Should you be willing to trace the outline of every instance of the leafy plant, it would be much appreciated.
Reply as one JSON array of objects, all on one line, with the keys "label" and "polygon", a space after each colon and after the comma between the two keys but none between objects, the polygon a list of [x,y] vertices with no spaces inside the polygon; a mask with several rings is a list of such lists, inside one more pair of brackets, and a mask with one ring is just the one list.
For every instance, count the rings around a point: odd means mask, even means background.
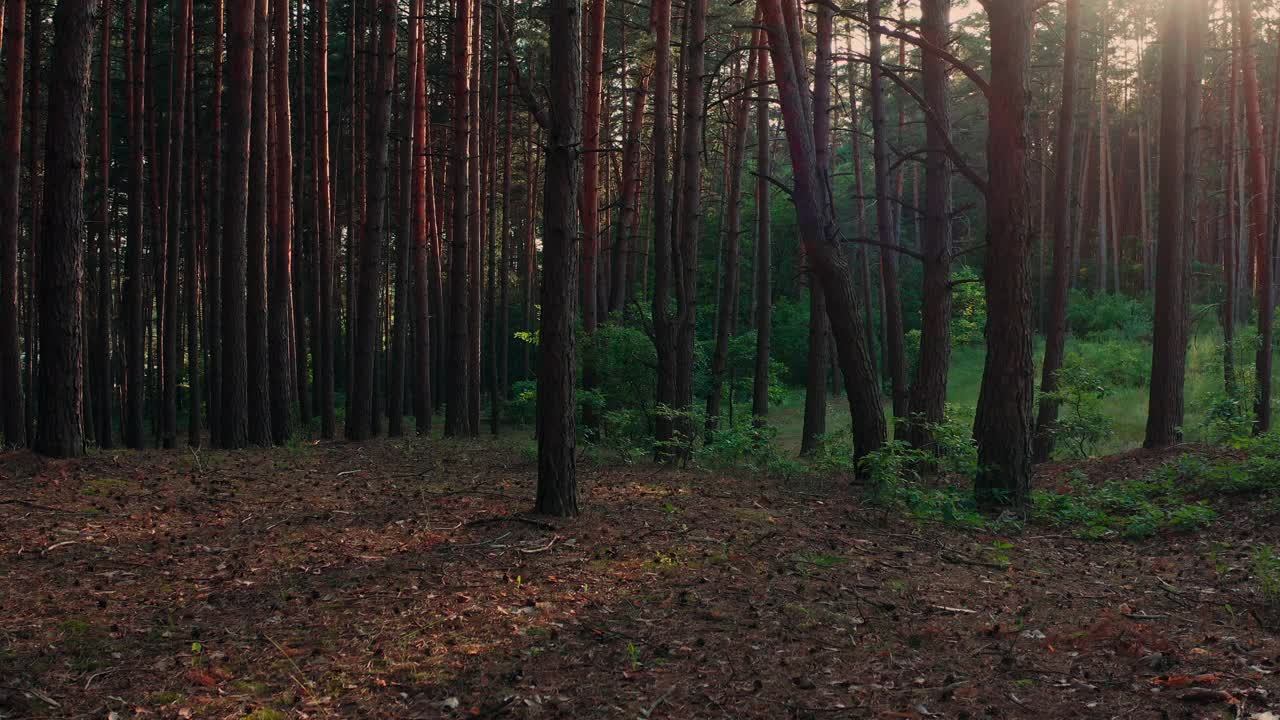
[{"label": "leafy plant", "polygon": [[1110,390],[1093,368],[1080,362],[1079,357],[1069,356],[1067,361],[1058,373],[1058,388],[1049,395],[1062,405],[1058,421],[1051,430],[1058,442],[1070,448],[1081,457],[1088,457],[1095,446],[1110,435],[1111,421],[1103,410],[1102,401],[1110,395]]}]

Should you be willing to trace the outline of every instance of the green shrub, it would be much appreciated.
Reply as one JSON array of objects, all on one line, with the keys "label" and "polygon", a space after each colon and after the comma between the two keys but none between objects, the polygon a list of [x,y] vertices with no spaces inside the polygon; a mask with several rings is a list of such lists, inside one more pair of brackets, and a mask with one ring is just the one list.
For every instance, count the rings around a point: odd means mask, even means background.
[{"label": "green shrub", "polygon": [[1095,294],[1079,290],[1072,290],[1068,306],[1068,323],[1072,333],[1078,337],[1086,337],[1103,334],[1110,334],[1117,337],[1133,339],[1151,335],[1152,310],[1147,302],[1117,293],[1107,293]]},{"label": "green shrub", "polygon": [[505,416],[512,422],[519,425],[529,425],[535,423],[536,411],[536,400],[537,382],[532,380],[521,380],[513,383],[510,390],[511,398],[506,404]]},{"label": "green shrub", "polygon": [[1070,356],[1058,374],[1058,388],[1050,395],[1061,404],[1058,422],[1050,429],[1058,443],[1069,448],[1081,457],[1087,457],[1095,446],[1110,435],[1111,420],[1104,411],[1102,401],[1110,395],[1110,391],[1099,374],[1091,367]]}]

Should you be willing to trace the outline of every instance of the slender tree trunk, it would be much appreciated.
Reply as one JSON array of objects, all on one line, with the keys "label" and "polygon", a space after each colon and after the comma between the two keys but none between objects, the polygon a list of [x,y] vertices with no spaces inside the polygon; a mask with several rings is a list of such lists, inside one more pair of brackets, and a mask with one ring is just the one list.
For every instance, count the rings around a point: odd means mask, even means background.
[{"label": "slender tree trunk", "polygon": [[274,232],[270,246],[270,270],[268,321],[268,350],[273,361],[269,362],[271,439],[276,444],[285,444],[295,432],[297,420],[295,362],[289,362],[293,351],[305,354],[304,349],[293,347],[293,274],[292,266],[294,230],[292,128],[288,71],[290,40],[288,0],[276,0],[272,21],[274,26],[274,60],[270,90],[273,100],[272,109],[276,131],[274,139],[274,202],[271,209],[274,215]]},{"label": "slender tree trunk", "polygon": [[449,167],[452,198],[452,219],[450,232],[449,279],[450,301],[449,330],[448,394],[444,432],[446,436],[467,435],[469,414],[467,406],[470,396],[467,389],[470,325],[468,313],[469,290],[468,283],[469,226],[468,211],[469,181],[469,152],[472,121],[470,95],[471,73],[471,0],[457,0],[455,26],[452,38],[452,88],[453,98],[451,158]]},{"label": "slender tree trunk", "polygon": [[980,466],[975,494],[982,503],[1011,502],[1022,507],[1029,499],[1031,474],[1032,398],[1034,387],[1029,266],[1031,247],[1028,235],[1029,189],[1027,179],[1027,82],[1034,4],[1028,0],[993,0],[987,5],[991,43],[991,92],[988,102],[988,243],[984,275],[988,300],[987,351],[974,426]]},{"label": "slender tree trunk", "polygon": [[145,278],[143,264],[145,197],[143,113],[146,93],[145,52],[145,6],[149,0],[136,0],[136,15],[126,8],[126,33],[130,58],[128,66],[128,118],[130,170],[128,220],[128,244],[126,253],[125,322],[125,386],[126,396],[123,438],[125,446],[134,449],[141,449],[145,443],[144,417],[145,407],[145,343],[146,307],[144,298]]},{"label": "slender tree trunk", "polygon": [[[826,430],[827,399],[826,380],[830,350],[828,345],[829,327],[825,300],[814,270],[806,259],[810,303],[805,404],[800,453],[807,454],[817,449]],[[814,66],[813,115],[816,161],[822,187],[829,187],[830,165],[829,161],[831,61],[833,34],[833,16],[829,6],[819,5],[817,9],[816,38],[816,60]]]},{"label": "slender tree trunk", "polygon": [[257,0],[230,0],[227,56],[230,67],[226,95],[225,159],[222,256],[223,266],[221,291],[222,297],[221,377],[222,391],[220,404],[223,424],[219,437],[223,448],[242,448],[248,443],[247,288],[247,217],[251,116],[253,112],[254,30]]},{"label": "slender tree trunk", "polygon": [[536,512],[559,516],[578,515],[575,450],[576,374],[574,324],[576,320],[577,260],[575,249],[578,215],[575,205],[582,181],[580,166],[582,75],[581,40],[581,0],[549,0],[550,56],[550,105],[544,193],[543,269],[544,274],[539,352],[539,384],[537,396],[538,436],[538,476]]},{"label": "slender tree trunk", "polygon": [[1033,453],[1034,463],[1046,462],[1053,454],[1059,405],[1054,395],[1058,387],[1058,374],[1064,361],[1067,326],[1067,309],[1071,270],[1070,262],[1071,254],[1070,206],[1073,171],[1075,123],[1075,107],[1080,29],[1080,0],[1067,0],[1065,7],[1066,20],[1061,103],[1058,114],[1052,203],[1053,269],[1049,322],[1046,332],[1039,405]]},{"label": "slender tree trunk", "polygon": [[[112,334],[113,309],[111,285],[113,257],[111,250],[111,191],[110,174],[111,152],[111,62],[111,1],[104,0],[102,13],[100,51],[100,114],[99,143],[100,179],[102,191],[99,222],[101,227],[97,261],[96,316],[92,347],[92,362],[96,368],[94,394],[96,428],[95,433],[100,448],[109,449],[113,447],[112,419],[113,415],[112,389],[113,383],[112,360]],[[7,284],[0,272],[0,290]],[[0,223],[4,222],[2,209],[0,211]]]},{"label": "slender tree trunk", "polygon": [[[430,261],[430,239],[428,235],[428,185],[430,174],[428,167],[427,127],[429,122],[427,100],[427,76],[425,64],[425,28],[421,20],[415,20],[414,46],[410,50],[414,55],[415,74],[411,95],[413,99],[412,154],[412,223],[410,240],[413,247],[415,332],[414,337],[414,405],[415,425],[419,435],[430,431],[432,416],[431,387],[431,310],[429,265]],[[424,9],[422,0],[415,0],[415,15],[420,15]]]},{"label": "slender tree trunk", "polygon": [[269,210],[267,193],[270,187],[268,174],[269,152],[268,134],[269,106],[269,0],[256,0],[254,23],[254,54],[252,72],[252,109],[249,160],[247,215],[247,260],[246,271],[247,303],[246,316],[248,439],[253,445],[266,446],[271,444],[270,369],[267,311],[267,243]]},{"label": "slender tree trunk", "polygon": [[[1273,311],[1271,250],[1267,229],[1267,194],[1258,80],[1253,46],[1254,40],[1252,8],[1249,0],[1235,0],[1235,22],[1240,28],[1240,47],[1248,149],[1247,166],[1249,184],[1247,201],[1250,241],[1255,259],[1255,291],[1257,296],[1259,345],[1256,356],[1256,388],[1254,429],[1257,434],[1268,432],[1271,424],[1271,387]],[[1162,153],[1161,165],[1162,179],[1166,161]]]},{"label": "slender tree trunk", "polygon": [[405,77],[404,101],[401,112],[400,199],[399,213],[401,224],[396,241],[397,259],[395,270],[395,292],[391,355],[388,365],[389,369],[387,411],[389,436],[398,437],[404,434],[403,423],[407,348],[409,332],[409,289],[410,265],[414,256],[414,199],[415,137],[418,76],[420,71],[418,50],[423,30],[421,17],[422,13],[420,0],[414,0],[410,5],[408,48],[408,71]]},{"label": "slender tree trunk", "polygon": [[359,251],[358,288],[356,317],[354,384],[351,389],[350,414],[347,419],[346,439],[357,441],[369,438],[373,427],[375,379],[375,361],[378,343],[381,250],[386,240],[386,211],[388,188],[388,140],[390,125],[390,105],[393,92],[396,37],[396,3],[392,0],[380,0],[376,9],[378,23],[377,36],[371,45],[377,52],[377,76],[371,93],[367,141],[369,166],[367,179],[368,201],[366,225]]},{"label": "slender tree trunk", "polygon": [[650,7],[650,26],[655,36],[655,64],[654,123],[652,133],[653,160],[654,282],[652,315],[657,364],[656,387],[656,405],[659,409],[655,419],[655,459],[665,461],[672,459],[671,445],[676,427],[669,411],[676,403],[676,349],[675,326],[669,309],[673,270],[671,194],[668,176],[670,153],[669,109],[672,101],[670,58],[671,28],[671,0],[655,0]]},{"label": "slender tree trunk", "polygon": [[651,71],[642,71],[637,83],[628,89],[632,94],[631,103],[627,109],[630,114],[625,135],[622,162],[622,181],[619,196],[619,219],[614,231],[611,268],[612,273],[609,312],[621,310],[632,294],[631,286],[633,279],[628,271],[633,252],[632,245],[634,237],[631,233],[638,218],[639,206],[641,138]]},{"label": "slender tree trunk", "polygon": [[1153,322],[1153,359],[1145,447],[1157,448],[1180,442],[1183,417],[1183,395],[1188,325],[1188,301],[1185,285],[1186,271],[1183,178],[1186,142],[1186,116],[1185,112],[1188,0],[1177,0],[1169,5],[1161,53],[1161,110],[1158,236],[1156,291],[1156,306],[1163,310],[1155,314]]},{"label": "slender tree trunk", "polygon": [[469,121],[471,125],[468,148],[469,162],[469,239],[467,261],[469,279],[467,304],[468,334],[466,377],[467,399],[467,433],[474,438],[479,434],[480,403],[481,397],[483,253],[483,221],[485,214],[482,180],[481,88],[482,32],[483,4],[477,3],[472,14],[471,84],[469,90]]},{"label": "slender tree trunk", "polygon": [[755,279],[755,326],[757,332],[754,365],[752,415],[757,426],[764,426],[769,411],[770,355],[772,319],[771,187],[768,179],[771,173],[771,142],[769,120],[769,72],[762,43],[757,43],[758,97],[756,104],[756,140],[757,146],[755,198],[757,211],[754,265]]},{"label": "slender tree trunk", "polygon": [[168,215],[166,230],[165,279],[163,345],[162,416],[161,421],[162,443],[165,448],[175,448],[177,443],[177,425],[178,313],[178,291],[182,222],[183,216],[182,199],[185,118],[187,94],[187,72],[185,67],[190,39],[191,0],[184,0],[176,6],[180,21],[176,37],[176,51],[177,67],[173,72],[173,89],[170,101],[168,181],[166,208]]},{"label": "slender tree trunk", "polygon": [[321,438],[334,438],[336,431],[334,392],[335,315],[334,310],[334,213],[332,205],[333,193],[330,177],[329,131],[330,121],[328,94],[328,0],[316,0],[315,9],[317,24],[313,57],[315,80],[314,84],[316,116],[313,122],[315,130],[315,160],[319,278],[318,329],[320,354],[317,360],[318,411],[321,419]]},{"label": "slender tree trunk", "polygon": [[1238,127],[1239,106],[1238,97],[1239,64],[1238,28],[1233,25],[1229,99],[1227,107],[1228,119],[1225,124],[1224,155],[1226,162],[1223,209],[1225,236],[1223,240],[1223,253],[1224,298],[1222,310],[1224,389],[1229,396],[1234,398],[1237,391],[1235,365],[1235,339],[1237,283],[1238,271],[1236,265],[1238,254],[1236,211],[1236,179],[1238,175],[1235,143]]},{"label": "slender tree trunk", "polygon": [[206,346],[209,350],[208,385],[208,420],[211,446],[221,447],[222,413],[222,312],[223,201],[223,154],[222,141],[224,129],[222,120],[223,94],[224,0],[215,0],[213,7],[214,19],[214,52],[209,105],[212,111],[210,152],[212,156],[208,183],[209,197],[209,209],[206,294],[207,299]]},{"label": "slender tree trunk", "polygon": [[[890,204],[888,142],[885,109],[880,33],[871,29],[869,33],[869,51],[873,61],[870,80],[870,99],[873,139],[873,158],[876,200],[876,220],[879,244],[880,270],[884,301],[882,309],[885,335],[886,368],[890,381],[894,418],[905,418],[908,398],[902,312],[898,273],[898,253],[890,248],[898,242],[893,210]],[[872,16],[879,16],[879,0],[870,0],[867,12]]]},{"label": "slender tree trunk", "polygon": [[77,457],[83,454],[83,288],[85,238],[83,200],[87,111],[92,43],[101,0],[58,3],[53,17],[55,34],[50,82],[44,187],[44,244],[40,250],[39,299],[41,356],[37,391],[41,413],[34,445],[39,453],[55,457]]},{"label": "slender tree trunk", "polygon": [[26,434],[19,331],[19,269],[18,249],[20,169],[22,144],[22,122],[26,13],[25,0],[5,0],[7,20],[4,27],[5,100],[0,121],[4,123],[0,135],[0,396],[3,400],[1,432],[5,446],[25,446],[27,439]]},{"label": "slender tree trunk", "polygon": [[[726,216],[723,235],[724,278],[719,299],[715,344],[711,369],[711,387],[707,396],[706,417],[706,428],[709,435],[714,433],[718,426],[730,337],[734,334],[739,291],[740,261],[741,188],[751,104],[749,95],[745,94],[733,103],[733,122],[728,150],[729,162],[726,196]],[[746,72],[741,81],[743,90],[750,87],[757,75],[757,56],[753,49],[748,49],[749,59]],[[762,33],[758,30],[753,35],[752,48],[762,45]]]},{"label": "slender tree trunk", "polygon": [[[599,187],[599,158],[606,0],[591,0],[587,30],[586,89],[583,124],[582,174],[586,181],[581,184],[580,208],[582,223],[582,264],[581,268],[583,329],[589,343],[598,323],[597,295],[598,261],[600,252]],[[591,392],[596,386],[595,353],[587,352],[583,357],[583,389]],[[583,408],[583,425],[589,439],[598,432],[599,418],[593,407],[589,404]]]}]

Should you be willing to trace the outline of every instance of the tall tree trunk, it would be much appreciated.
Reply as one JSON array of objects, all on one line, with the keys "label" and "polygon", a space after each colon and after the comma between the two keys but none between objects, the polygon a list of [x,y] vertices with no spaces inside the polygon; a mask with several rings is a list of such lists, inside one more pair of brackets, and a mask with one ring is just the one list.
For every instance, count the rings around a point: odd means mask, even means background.
[{"label": "tall tree trunk", "polygon": [[[715,432],[718,426],[730,337],[734,334],[738,298],[741,212],[741,184],[745,155],[751,98],[745,94],[733,103],[733,124],[730,130],[728,186],[726,192],[726,215],[723,234],[724,278],[719,299],[715,341],[711,369],[711,387],[708,393],[706,411],[706,428],[709,435]],[[757,75],[757,56],[753,49],[746,49],[750,55],[746,72],[741,81],[743,90],[751,86]],[[764,41],[758,29],[753,35],[752,48],[757,47]]]},{"label": "tall tree trunk", "polygon": [[246,285],[247,289],[246,330],[248,406],[248,441],[255,445],[266,446],[271,444],[270,369],[267,312],[267,268],[269,163],[268,123],[269,115],[269,7],[271,0],[256,0],[254,24],[254,55],[252,71],[252,110],[249,161],[247,214],[247,254]]},{"label": "tall tree trunk", "polygon": [[793,195],[802,242],[826,299],[849,404],[855,457],[859,459],[882,446],[886,438],[886,429],[878,386],[865,342],[865,332],[847,261],[842,250],[830,192],[817,168],[812,122],[807,113],[800,83],[802,61],[792,49],[799,41],[787,27],[779,0],[761,0],[762,16],[774,69],[795,178]]},{"label": "tall tree trunk", "polygon": [[680,446],[677,456],[683,462],[688,462],[695,431],[693,425],[693,375],[697,293],[698,248],[702,219],[702,140],[705,123],[705,24],[707,0],[693,0],[687,7],[688,35],[686,39],[681,153],[680,192],[677,241],[674,254],[677,306],[676,331],[676,357],[675,408],[677,412],[675,429]]},{"label": "tall tree trunk", "polygon": [[[100,132],[99,173],[102,191],[99,222],[101,227],[97,261],[96,325],[93,332],[92,359],[95,369],[94,396],[96,428],[95,433],[100,448],[109,449],[113,447],[112,419],[113,415],[112,389],[113,385],[112,358],[112,334],[113,310],[111,281],[113,260],[111,240],[111,190],[110,175],[111,153],[111,62],[111,0],[104,0],[102,13],[100,51]],[[0,290],[7,284],[0,272]],[[0,210],[0,223],[4,223],[2,210]]]},{"label": "tall tree trunk", "polygon": [[177,425],[178,313],[178,290],[182,223],[183,217],[182,198],[185,120],[188,74],[185,67],[190,40],[191,0],[184,0],[176,5],[181,20],[177,31],[175,57],[177,67],[173,71],[173,90],[170,100],[168,182],[166,208],[168,215],[166,226],[165,279],[163,345],[162,416],[161,421],[162,443],[165,448],[176,448]]},{"label": "tall tree trunk", "polygon": [[655,36],[655,62],[654,123],[652,133],[653,161],[654,282],[652,315],[657,364],[655,400],[659,410],[655,418],[655,459],[667,461],[672,457],[671,445],[674,435],[673,416],[662,408],[674,408],[676,401],[676,349],[675,326],[669,309],[673,273],[671,198],[669,181],[670,139],[669,109],[672,101],[670,57],[671,31],[671,0],[655,0],[650,7],[650,26]]},{"label": "tall tree trunk", "polygon": [[[274,233],[270,247],[270,267],[268,333],[268,349],[274,361],[269,363],[271,439],[275,444],[284,444],[295,433],[297,416],[294,369],[296,363],[288,361],[295,349],[293,342],[293,286],[292,267],[294,227],[293,208],[293,183],[294,161],[292,153],[292,119],[288,76],[290,39],[288,0],[277,0],[272,18],[274,27],[274,59],[270,89],[273,99],[272,109],[276,131],[274,139],[274,202],[272,208],[274,215]],[[300,355],[305,353],[304,348],[295,348]]]},{"label": "tall tree trunk", "polygon": [[396,38],[396,3],[392,0],[380,0],[376,9],[379,23],[376,40],[372,45],[377,51],[377,77],[371,93],[367,143],[368,151],[368,204],[366,225],[359,251],[358,288],[356,316],[354,385],[351,389],[350,414],[347,419],[346,439],[357,441],[367,439],[373,430],[374,373],[379,331],[379,305],[381,252],[386,240],[386,209],[388,189],[388,144],[391,98],[393,93]]},{"label": "tall tree trunk", "polygon": [[330,119],[328,95],[328,0],[316,0],[315,10],[317,25],[313,58],[315,78],[314,84],[316,116],[313,122],[315,130],[315,160],[319,278],[318,330],[320,355],[317,359],[318,410],[321,420],[321,438],[334,438],[336,431],[336,422],[334,402],[335,305],[334,260],[334,219],[329,140]]},{"label": "tall tree trunk", "polygon": [[1031,247],[1026,218],[1030,207],[1027,174],[1027,80],[1034,4],[1029,0],[993,0],[987,6],[991,43],[987,195],[988,243],[984,275],[988,300],[987,351],[974,425],[980,468],[975,489],[979,502],[1012,502],[1022,507],[1029,499],[1031,474],[1031,444],[1033,432],[1031,409],[1034,386],[1029,266]]},{"label": "tall tree trunk", "polygon": [[468,332],[466,387],[467,391],[467,433],[474,438],[479,434],[481,375],[483,261],[483,221],[485,213],[482,185],[481,128],[481,93],[482,27],[483,5],[477,2],[472,15],[472,49],[470,58],[472,83],[469,89],[469,121],[471,125],[468,148],[469,162],[469,239],[467,261],[469,279],[467,304]]},{"label": "tall tree trunk", "polygon": [[468,212],[469,180],[469,152],[472,121],[470,95],[471,73],[471,0],[457,0],[455,26],[452,38],[452,79],[453,109],[451,121],[453,136],[449,171],[453,206],[450,232],[449,277],[450,302],[449,325],[448,397],[444,431],[446,436],[461,436],[468,432],[468,403],[470,396],[467,388],[470,327],[468,308],[470,294],[468,285],[469,223]]},{"label": "tall tree trunk", "polygon": [[224,0],[216,0],[213,4],[214,22],[214,49],[210,101],[212,113],[210,150],[212,158],[208,183],[209,207],[206,295],[207,299],[206,346],[209,350],[208,387],[208,420],[211,446],[221,447],[222,413],[222,329],[223,183],[223,127],[222,118],[223,96]]},{"label": "tall tree trunk", "polygon": [[[810,263],[806,261],[810,303],[805,403],[801,441],[801,453],[806,454],[816,450],[826,430],[827,398],[826,381],[830,350],[828,344],[829,329],[825,299]],[[813,105],[812,110],[817,168],[822,188],[829,188],[830,164],[829,156],[830,134],[830,110],[831,62],[833,35],[833,20],[831,7],[820,4],[817,8],[816,39],[816,60],[814,66]]]},{"label": "tall tree trunk", "polygon": [[632,295],[631,286],[633,279],[628,271],[633,250],[632,229],[638,218],[639,205],[641,141],[647,94],[652,71],[642,71],[638,80],[629,90],[632,94],[631,103],[627,109],[630,114],[625,135],[622,162],[622,181],[619,196],[619,219],[614,231],[612,254],[609,312],[620,311]]},{"label": "tall tree trunk", "polygon": [[[598,325],[597,291],[598,269],[597,264],[600,252],[599,191],[599,157],[606,6],[606,0],[591,0],[587,27],[586,90],[583,112],[583,139],[582,174],[586,181],[581,184],[580,208],[582,223],[582,263],[581,268],[583,328],[588,344]],[[596,386],[595,353],[589,352],[583,355],[583,390],[592,391]],[[598,432],[599,418],[593,406],[589,404],[583,407],[583,426],[589,438]]]},{"label": "tall tree trunk", "polygon": [[408,310],[410,267],[414,253],[413,229],[414,225],[414,198],[413,194],[415,161],[416,97],[420,68],[418,51],[422,33],[421,6],[420,0],[414,0],[410,5],[408,46],[407,51],[408,71],[405,77],[404,101],[401,111],[402,130],[400,144],[400,163],[399,214],[401,225],[396,238],[397,258],[395,269],[394,323],[392,331],[391,355],[388,365],[389,372],[387,408],[389,437],[403,436],[403,427],[406,363],[410,319]]},{"label": "tall tree trunk", "polygon": [[[425,64],[425,29],[421,22],[416,22],[415,43],[411,50],[415,57],[415,79],[411,94],[413,102],[412,155],[412,217],[411,240],[413,250],[415,331],[414,338],[414,404],[415,425],[418,433],[424,434],[430,430],[432,415],[431,388],[432,349],[431,326],[431,311],[433,307],[429,293],[432,282],[429,272],[430,262],[430,239],[428,235],[428,188],[430,173],[428,162],[427,126],[429,122],[427,100],[427,76]],[[421,15],[423,8],[421,0],[416,1],[416,12]]]},{"label": "tall tree trunk", "polygon": [[1161,106],[1158,234],[1156,292],[1156,306],[1162,309],[1153,319],[1153,356],[1145,447],[1166,447],[1181,440],[1188,320],[1188,300],[1185,287],[1186,275],[1185,215],[1183,186],[1186,116],[1185,112],[1188,0],[1177,0],[1169,5],[1161,51]]},{"label": "tall tree trunk", "polygon": [[757,146],[755,200],[756,204],[756,231],[754,264],[755,282],[755,325],[757,334],[754,361],[754,368],[752,413],[756,426],[764,426],[769,411],[770,353],[772,325],[771,187],[769,181],[771,170],[771,143],[769,119],[769,71],[762,42],[757,44],[758,85],[756,107],[756,140]]},{"label": "tall tree trunk", "polygon": [[1,432],[5,446],[26,446],[26,434],[19,331],[19,280],[18,251],[20,168],[22,144],[22,124],[26,13],[25,0],[5,0],[7,20],[4,27],[5,92],[0,134],[0,396],[3,400]]},{"label": "tall tree trunk", "polygon": [[[885,114],[881,41],[880,33],[872,29],[869,33],[869,52],[873,61],[870,77],[870,99],[873,139],[873,160],[875,181],[877,234],[880,247],[880,273],[884,300],[882,311],[884,325],[886,370],[890,380],[893,412],[895,418],[903,418],[907,410],[906,360],[903,335],[903,323],[898,272],[898,253],[890,248],[897,244],[897,227],[890,201],[890,187],[887,125]],[[867,13],[874,17],[879,15],[879,0],[870,0]]]},{"label": "tall tree trunk", "polygon": [[581,0],[549,0],[550,43],[550,105],[544,195],[543,267],[544,271],[539,351],[539,384],[537,396],[538,436],[538,476],[536,512],[559,516],[578,515],[575,451],[576,373],[574,328],[577,296],[577,259],[574,246],[578,231],[576,203],[582,180],[580,165],[582,74],[581,41]]},{"label": "tall tree trunk", "polygon": [[46,232],[40,252],[39,299],[41,356],[37,392],[41,412],[34,447],[41,454],[57,457],[77,457],[83,454],[83,340],[84,210],[83,205],[86,107],[89,93],[90,57],[95,26],[101,6],[100,0],[58,3],[54,15],[55,37],[49,91],[49,119],[47,129],[43,226]]},{"label": "tall tree trunk", "polygon": [[223,448],[242,448],[248,443],[247,288],[247,218],[251,117],[253,112],[254,30],[257,0],[230,0],[227,56],[229,65],[226,99],[225,156],[222,261],[222,306],[221,369],[222,391],[220,404],[223,424],[219,437]]},{"label": "tall tree trunk", "polygon": [[1033,461],[1039,463],[1048,461],[1053,453],[1059,404],[1054,395],[1058,387],[1058,374],[1064,362],[1067,327],[1067,308],[1071,271],[1070,203],[1074,153],[1075,107],[1080,29],[1080,0],[1067,0],[1065,7],[1066,21],[1064,49],[1061,104],[1058,112],[1053,191],[1052,199],[1053,269],[1049,322],[1046,332],[1039,405],[1033,453]]},{"label": "tall tree trunk", "polygon": [[[951,346],[951,280],[950,275],[951,249],[951,166],[945,150],[950,130],[950,122],[947,75],[949,68],[945,60],[933,53],[922,53],[923,93],[935,119],[926,127],[925,192],[924,215],[921,237],[921,252],[923,256],[923,280],[920,347],[915,379],[911,387],[908,409],[907,439],[916,447],[925,448],[933,445],[933,434],[930,428],[944,421],[945,406]],[[921,27],[923,39],[935,47],[949,46],[949,0],[921,0]]]},{"label": "tall tree trunk", "polygon": [[137,0],[135,14],[126,9],[126,33],[129,44],[128,84],[130,167],[128,222],[128,243],[126,255],[125,321],[125,381],[126,397],[123,436],[125,447],[140,449],[144,446],[145,381],[145,345],[146,307],[144,298],[145,280],[143,261],[145,198],[144,152],[144,112],[146,91],[145,52],[145,21],[147,0]]},{"label": "tall tree trunk", "polygon": [[[1257,434],[1268,432],[1271,424],[1271,387],[1273,311],[1271,250],[1266,223],[1268,207],[1258,80],[1253,46],[1254,40],[1252,9],[1249,0],[1236,0],[1234,21],[1240,28],[1240,47],[1248,147],[1247,166],[1249,183],[1247,203],[1249,214],[1250,241],[1255,259],[1255,290],[1257,297],[1259,345],[1256,356],[1256,388],[1254,429]],[[1161,169],[1163,179],[1165,160],[1162,152]]]}]

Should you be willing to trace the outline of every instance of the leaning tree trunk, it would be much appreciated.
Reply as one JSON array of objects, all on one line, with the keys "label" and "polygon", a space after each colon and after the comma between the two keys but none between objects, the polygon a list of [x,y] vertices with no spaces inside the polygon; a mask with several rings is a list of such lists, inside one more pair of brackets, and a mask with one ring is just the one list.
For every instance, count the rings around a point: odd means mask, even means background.
[{"label": "leaning tree trunk", "polygon": [[792,49],[793,40],[798,45],[800,40],[786,27],[780,0],[761,0],[762,14],[776,79],[795,180],[793,195],[804,249],[816,271],[816,278],[825,295],[850,409],[855,457],[859,459],[882,446],[886,438],[886,428],[878,385],[867,349],[859,304],[854,290],[849,267],[840,244],[840,233],[832,205],[832,196],[818,173],[812,124],[807,112],[799,81],[802,71],[801,60]]},{"label": "leaning tree trunk", "polygon": [[90,54],[100,0],[60,2],[53,17],[55,35],[49,91],[43,218],[44,238],[39,255],[38,289],[41,354],[36,392],[41,410],[34,446],[38,453],[55,457],[77,457],[83,454],[83,338],[84,210],[83,206],[86,106],[89,92]]},{"label": "leaning tree trunk", "polygon": [[356,312],[354,381],[346,430],[347,439],[357,441],[369,438],[373,425],[374,365],[378,342],[381,249],[386,241],[386,213],[388,177],[388,143],[391,99],[393,90],[396,37],[396,3],[392,0],[381,0],[377,10],[379,17],[378,37],[373,45],[377,50],[377,75],[372,94],[367,139],[369,168],[368,173],[368,202],[366,226],[359,254],[359,283]]},{"label": "leaning tree trunk", "polygon": [[0,396],[3,400],[1,429],[4,445],[23,446],[26,442],[19,328],[19,271],[18,266],[19,180],[22,143],[22,123],[26,12],[24,0],[8,0],[5,4],[8,20],[4,26],[5,100],[0,129]]},{"label": "leaning tree trunk", "polygon": [[1058,374],[1064,362],[1067,327],[1067,308],[1071,271],[1070,200],[1073,171],[1075,107],[1080,28],[1080,0],[1066,0],[1065,10],[1066,20],[1061,103],[1058,115],[1052,204],[1053,268],[1049,321],[1046,333],[1039,406],[1033,452],[1034,463],[1045,462],[1052,456],[1059,405],[1054,395],[1058,387]]},{"label": "leaning tree trunk", "polygon": [[1161,103],[1158,234],[1156,292],[1156,306],[1162,310],[1153,317],[1153,348],[1149,406],[1144,445],[1153,449],[1180,442],[1183,421],[1185,369],[1188,328],[1188,299],[1186,289],[1185,209],[1183,187],[1186,118],[1184,100],[1186,90],[1187,24],[1186,0],[1175,0],[1168,8],[1161,53]]},{"label": "leaning tree trunk", "polygon": [[988,243],[984,275],[987,293],[988,317],[986,331],[987,351],[974,425],[980,468],[974,489],[981,503],[1011,502],[1022,507],[1029,499],[1031,474],[1032,407],[1034,372],[1029,264],[1031,249],[1027,214],[1031,205],[1027,180],[1028,112],[1027,78],[1034,9],[1032,0],[992,0],[987,5],[991,43],[987,193]]},{"label": "leaning tree trunk", "polygon": [[581,181],[580,164],[582,76],[581,39],[581,0],[549,0],[550,48],[550,106],[544,189],[543,285],[539,351],[539,377],[537,397],[538,437],[538,476],[536,512],[559,516],[578,515],[575,451],[576,373],[574,326],[576,320],[577,280],[577,258],[575,249],[578,215],[575,205]]}]

